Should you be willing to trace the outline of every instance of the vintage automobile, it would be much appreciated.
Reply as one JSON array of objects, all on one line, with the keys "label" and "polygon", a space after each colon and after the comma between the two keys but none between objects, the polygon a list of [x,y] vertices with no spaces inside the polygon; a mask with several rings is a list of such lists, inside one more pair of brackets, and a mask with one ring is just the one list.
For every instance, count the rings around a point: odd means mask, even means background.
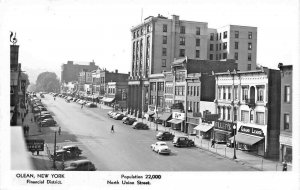
[{"label": "vintage automobile", "polygon": [[148,125],[141,122],[137,122],[133,123],[133,129],[141,129],[145,130],[149,129]]},{"label": "vintage automobile", "polygon": [[124,121],[122,122],[127,125],[132,125],[135,121],[136,123],[136,119],[134,118],[126,117],[128,118]]},{"label": "vintage automobile", "polygon": [[117,114],[113,117],[113,119],[118,120],[122,120],[123,117],[126,117],[121,113]]},{"label": "vintage automobile", "polygon": [[80,150],[78,146],[74,145],[69,145],[67,146],[63,146],[62,149],[63,150],[67,151],[68,153],[69,151],[70,157],[78,157],[82,154],[82,150],[81,149]]},{"label": "vintage automobile", "polygon": [[71,162],[69,167],[67,167],[63,170],[68,171],[94,171],[96,170],[95,166],[91,161],[87,160],[76,160],[78,161]]},{"label": "vintage automobile", "polygon": [[169,148],[165,142],[160,141],[156,142],[157,143],[151,145],[151,149],[159,154],[170,154],[171,152],[170,148]]},{"label": "vintage automobile", "polygon": [[46,120],[45,118],[42,122],[41,120],[41,126],[44,127],[48,127],[55,126],[56,125],[56,121],[54,119],[48,118]]},{"label": "vintage automobile", "polygon": [[182,136],[177,136],[175,137],[174,137],[173,141],[173,145],[176,147],[190,147],[195,146],[194,141],[190,140],[188,137]]},{"label": "vintage automobile", "polygon": [[160,132],[156,135],[156,139],[159,140],[173,140],[174,136],[172,133],[166,131],[164,132]]}]

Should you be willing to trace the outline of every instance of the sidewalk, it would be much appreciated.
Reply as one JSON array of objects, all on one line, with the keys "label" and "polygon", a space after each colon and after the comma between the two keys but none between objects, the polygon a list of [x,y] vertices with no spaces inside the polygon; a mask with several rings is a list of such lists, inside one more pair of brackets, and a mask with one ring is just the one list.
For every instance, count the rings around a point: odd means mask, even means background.
[{"label": "sidewalk", "polygon": [[[43,135],[47,134],[51,129],[46,128],[41,130],[39,128],[38,122],[35,122],[33,118],[33,114],[31,109],[28,105],[29,111],[25,118],[24,119],[23,126],[28,125],[29,126],[29,130],[28,134],[24,135],[25,139],[44,139]],[[45,145],[44,150],[45,151],[40,151],[38,156],[36,151],[33,155],[31,152],[28,152],[32,159],[32,163],[35,169],[38,170],[57,170],[53,168],[53,161],[49,159],[46,146]],[[22,122],[21,117],[18,117],[18,122],[17,120],[18,125],[22,126]],[[57,163],[57,169],[60,170],[61,168],[59,167],[61,167],[59,163]]]},{"label": "sidewalk", "polygon": [[[215,147],[211,147],[211,143],[210,141],[206,139],[202,139],[201,137],[193,136],[189,136],[185,133],[180,131],[174,130],[169,127],[165,127],[160,124],[157,124],[158,131],[168,131],[172,133],[176,136],[187,136],[192,140],[195,142],[196,147],[202,150],[215,154],[222,156],[225,158],[256,169],[262,171],[282,171],[283,165],[282,167],[282,163],[266,159],[262,157],[256,156],[240,150],[236,150],[236,155],[237,159],[233,159],[234,153],[234,149],[230,148],[223,144],[215,144]],[[145,119],[138,118],[137,120],[145,123],[149,126],[151,130],[156,130],[156,124],[153,122],[148,121]],[[292,166],[288,164],[288,171],[292,171]]]}]

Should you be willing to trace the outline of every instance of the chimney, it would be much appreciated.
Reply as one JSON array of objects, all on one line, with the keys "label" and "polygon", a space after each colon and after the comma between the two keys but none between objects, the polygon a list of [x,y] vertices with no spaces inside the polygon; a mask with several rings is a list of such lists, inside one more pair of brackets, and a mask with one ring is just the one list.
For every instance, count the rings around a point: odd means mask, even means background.
[{"label": "chimney", "polygon": [[118,69],[117,70],[116,68],[115,73],[118,73]]}]

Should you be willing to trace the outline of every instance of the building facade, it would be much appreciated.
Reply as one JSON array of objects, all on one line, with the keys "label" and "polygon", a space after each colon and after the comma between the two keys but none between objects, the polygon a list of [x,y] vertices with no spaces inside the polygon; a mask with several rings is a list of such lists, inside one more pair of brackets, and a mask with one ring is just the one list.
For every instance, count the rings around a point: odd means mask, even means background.
[{"label": "building facade", "polygon": [[234,59],[238,64],[238,70],[244,71],[256,69],[257,51],[257,27],[242,26],[234,25],[228,25],[217,29],[213,29],[209,28],[208,30],[209,36],[209,40],[207,44],[208,53],[207,58],[210,60],[219,60]]},{"label": "building facade", "polygon": [[[216,106],[216,111],[219,117],[214,126],[214,139],[218,142],[228,142],[233,143],[233,135],[235,135],[235,139],[237,143],[237,148],[261,156],[271,158],[278,158],[279,152],[279,127],[280,119],[279,115],[280,105],[280,82],[280,74],[278,70],[274,70],[262,67],[261,70],[245,71],[238,71],[222,73],[216,73],[216,98],[215,102]],[[235,126],[237,130],[233,130]]]},{"label": "building facade", "polygon": [[[143,112],[147,112],[149,100],[147,95],[147,91],[149,83],[149,75],[156,74],[166,71],[171,71],[171,63],[176,59],[186,57],[197,60],[206,60],[210,58],[213,60],[224,60],[238,58],[239,62],[239,69],[243,70],[247,68],[253,69],[256,62],[256,27],[250,27],[234,26],[232,25],[218,29],[208,29],[207,23],[191,21],[180,20],[178,15],[173,15],[171,19],[159,15],[156,17],[151,16],[144,19],[144,22],[136,26],[131,29],[132,37],[131,45],[132,51],[131,74],[129,80],[129,93],[139,98],[139,107],[130,110],[131,114],[141,117]],[[216,35],[218,33],[224,33],[225,37],[212,38],[210,42],[210,34]],[[234,44],[239,43],[239,48],[233,52]],[[244,40],[246,32],[248,39]],[[235,31],[240,32],[237,36]],[[218,49],[214,48],[218,45]]]},{"label": "building facade", "polygon": [[126,110],[127,108],[127,102],[128,86],[128,82],[125,82],[119,81],[117,82],[108,82],[107,87],[106,93],[102,100],[104,103],[105,104],[110,105],[114,104],[114,107],[117,109]]},{"label": "building facade", "polygon": [[62,64],[61,69],[61,82],[63,83],[67,83],[73,81],[77,81],[79,73],[83,70],[90,71],[96,70],[99,67],[95,65],[95,62],[90,62],[87,64],[74,64],[74,62],[72,61],[68,61],[67,64]]},{"label": "building facade", "polygon": [[280,145],[280,151],[279,160],[281,161],[285,161],[289,163],[292,163],[292,148],[293,150],[292,141],[293,124],[292,121],[292,105],[293,99],[292,95],[293,91],[293,86],[292,82],[293,74],[293,66],[291,65],[285,65],[279,64],[278,68],[279,67],[281,75],[281,100],[280,121],[280,139],[279,137]]}]

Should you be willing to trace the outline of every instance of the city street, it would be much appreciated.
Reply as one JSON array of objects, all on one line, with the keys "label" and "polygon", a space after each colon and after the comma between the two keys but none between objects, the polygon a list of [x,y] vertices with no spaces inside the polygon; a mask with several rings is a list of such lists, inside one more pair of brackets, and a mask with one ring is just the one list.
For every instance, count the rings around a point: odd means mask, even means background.
[{"label": "city street", "polygon": [[[122,121],[112,119],[108,117],[107,113],[109,109],[91,108],[83,107],[82,110],[80,105],[74,102],[67,103],[64,98],[56,98],[55,102],[51,95],[47,95],[42,100],[43,103],[52,114],[62,130],[62,134],[57,136],[57,142],[59,146],[74,144],[78,145],[83,151],[81,158],[91,160],[95,165],[97,170],[108,171],[250,171],[254,169],[217,155],[208,153],[197,148],[175,148],[170,141],[166,142],[172,151],[171,155],[159,155],[151,150],[150,145],[156,142],[155,135],[157,132],[152,128],[149,130],[138,130],[132,129],[132,126],[123,124]],[[53,147],[53,132],[49,134],[45,134],[45,142],[51,147]],[[115,133],[111,133],[110,129],[113,124],[115,127]],[[52,128],[57,131],[57,126]]]}]

